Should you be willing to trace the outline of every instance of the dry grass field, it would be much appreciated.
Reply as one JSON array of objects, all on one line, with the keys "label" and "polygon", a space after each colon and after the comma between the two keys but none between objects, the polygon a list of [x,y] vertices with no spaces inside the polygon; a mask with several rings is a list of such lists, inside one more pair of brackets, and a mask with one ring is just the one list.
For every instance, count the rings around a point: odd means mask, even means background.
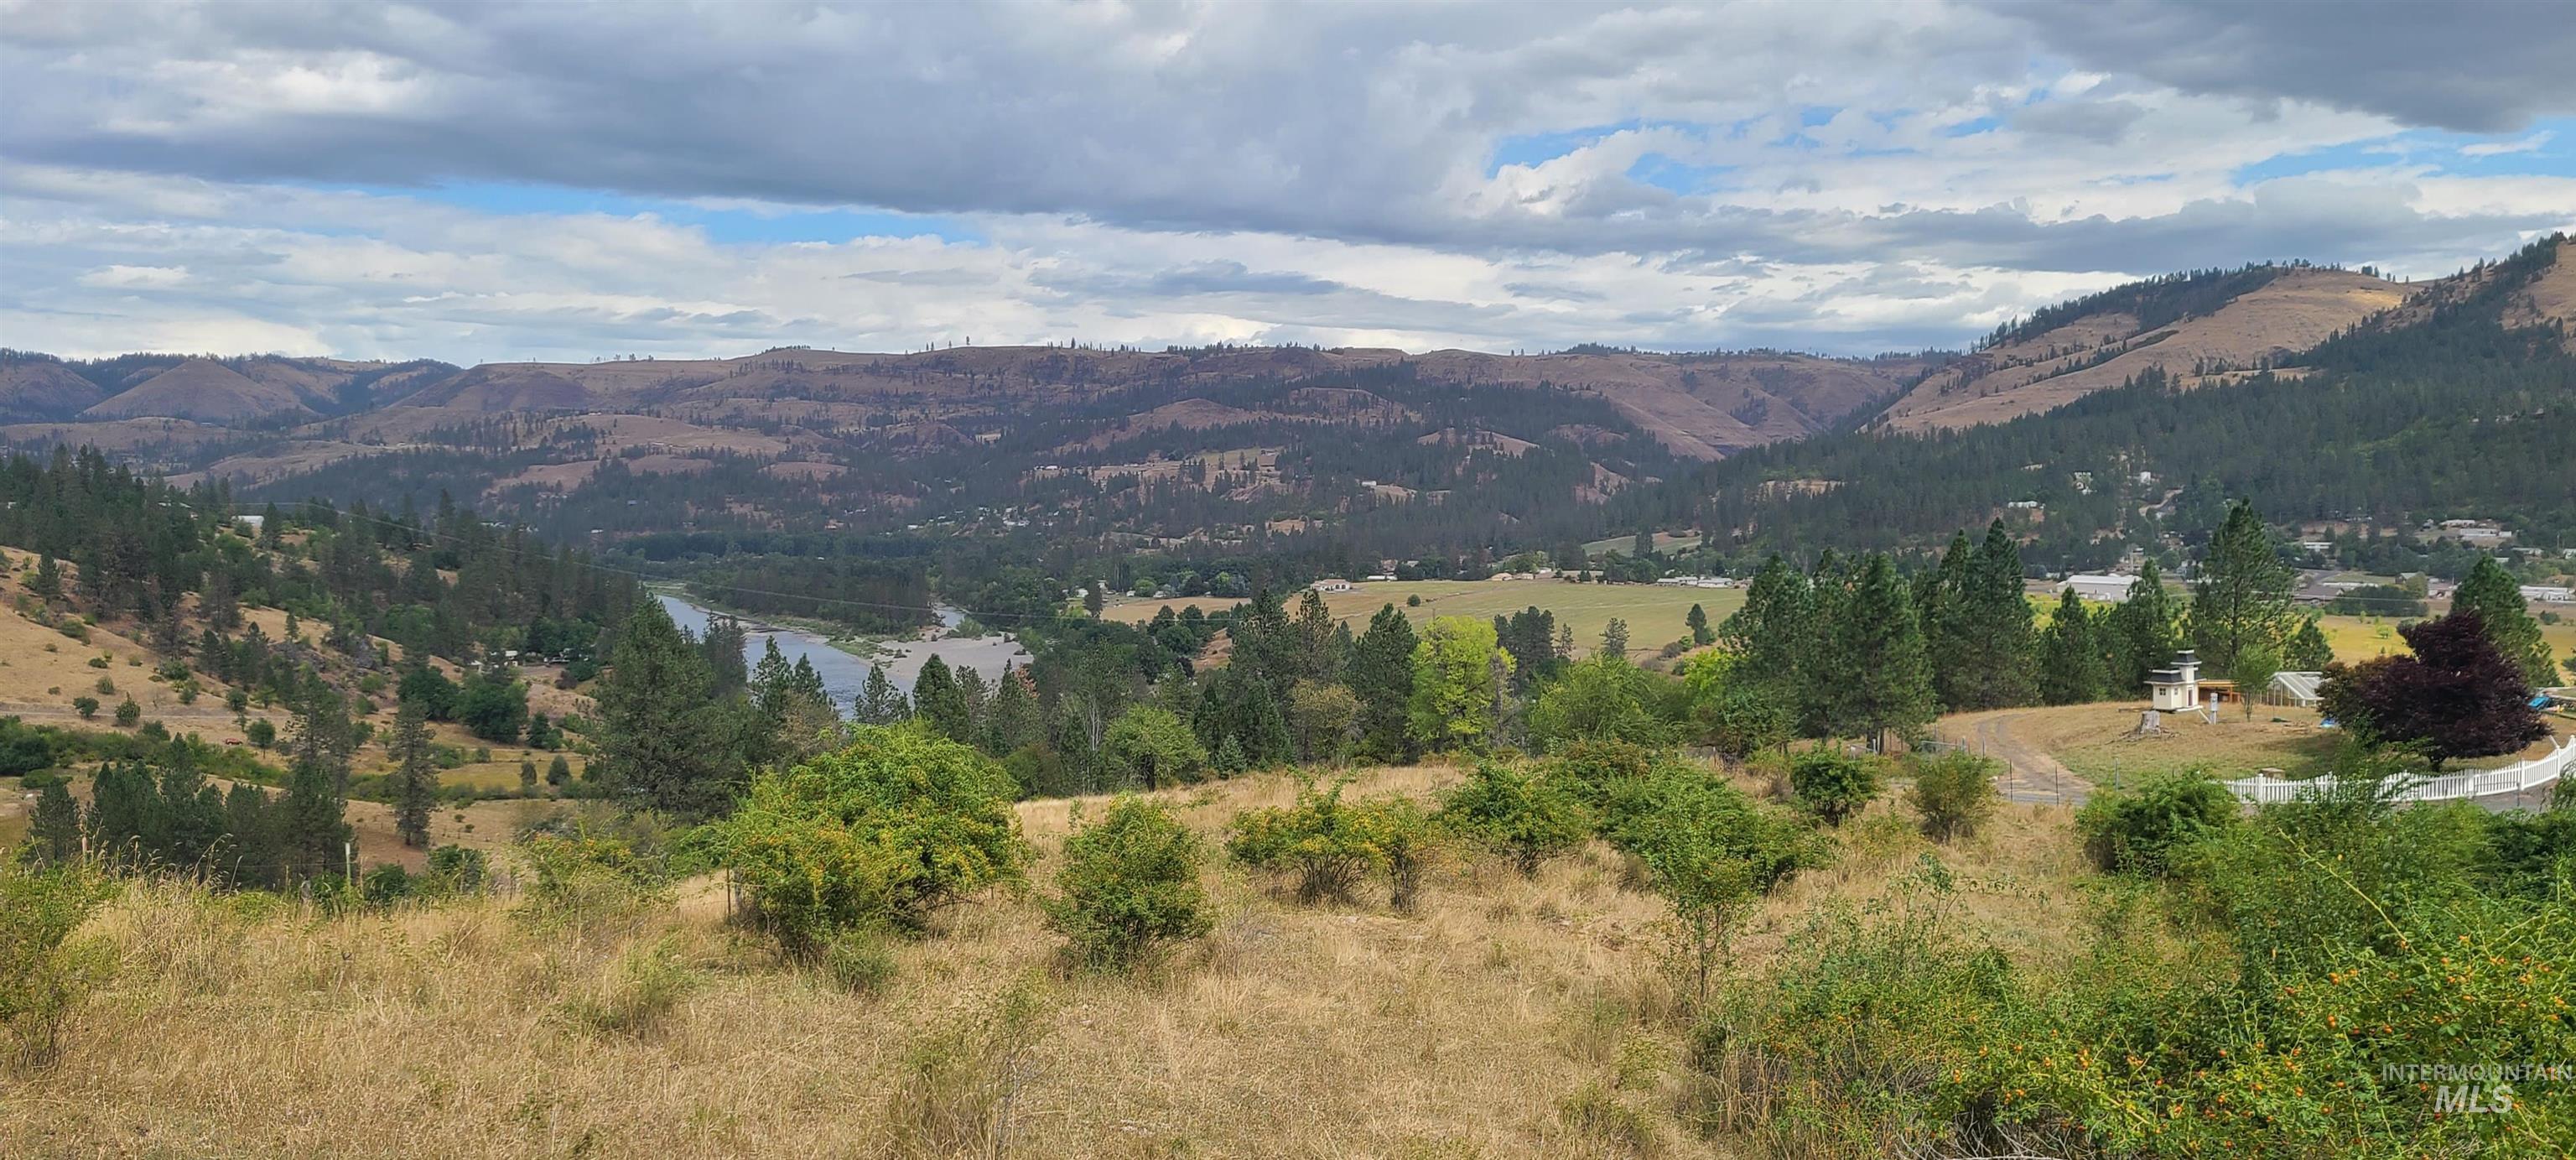
[{"label": "dry grass field", "polygon": [[[1470,581],[1440,580],[1355,583],[1353,591],[1324,594],[1328,610],[1358,633],[1381,607],[1391,602],[1418,623],[1437,616],[1464,615],[1483,619],[1515,613],[1532,606],[1554,613],[1561,625],[1572,625],[1578,655],[1589,654],[1612,617],[1627,620],[1633,657],[1653,657],[1666,642],[1687,637],[1686,615],[1692,604],[1702,605],[1713,627],[1744,603],[1744,590],[1637,584],[1579,584],[1552,579]],[[1195,602],[1209,612],[1237,603],[1220,597],[1188,600],[1127,599],[1109,604],[1105,616],[1130,623],[1148,621],[1167,603],[1177,610]],[[1420,597],[1420,605],[1407,607],[1410,597]]]},{"label": "dry grass field", "polygon": [[[1213,934],[1138,979],[1067,975],[1031,901],[1000,893],[948,911],[926,937],[894,946],[895,977],[873,997],[841,992],[724,922],[723,890],[708,879],[683,884],[672,897],[571,927],[532,921],[506,895],[340,916],[165,884],[128,889],[85,929],[115,949],[121,967],[73,1018],[60,1064],[0,1102],[0,1151],[15,1156],[934,1156],[995,1154],[988,1130],[1006,1123],[1008,1155],[1056,1157],[1483,1157],[1731,1154],[1682,1125],[1681,1002],[1661,958],[1661,909],[1653,896],[1625,888],[1615,855],[1598,845],[1525,877],[1501,864],[1453,859],[1436,872],[1418,912],[1298,905],[1219,857],[1205,874],[1219,917]],[[1983,837],[1941,849],[1962,882],[1962,913],[2009,955],[2047,959],[2071,954],[2083,931],[2077,849],[2064,811],[2008,805]],[[1930,846],[1885,802],[1839,832],[1836,866],[1800,877],[1770,902],[1739,947],[1738,970],[1753,971],[1819,906],[1880,898]],[[1241,808],[1288,801],[1293,783],[1266,776],[1158,795],[1210,838]],[[1067,829],[1067,802],[1022,806],[1044,884]],[[1366,773],[1356,791],[1429,795],[1459,775],[1427,766]],[[664,999],[615,1031],[588,1014],[642,992]],[[1584,1091],[1625,1111],[1617,1128],[1565,1110]],[[1024,1015],[997,1015],[1014,995]]]}]

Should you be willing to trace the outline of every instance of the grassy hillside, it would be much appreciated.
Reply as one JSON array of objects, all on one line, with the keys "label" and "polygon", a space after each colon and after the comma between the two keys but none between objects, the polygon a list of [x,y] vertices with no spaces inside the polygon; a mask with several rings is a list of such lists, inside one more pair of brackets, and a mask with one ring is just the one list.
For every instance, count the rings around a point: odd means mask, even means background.
[{"label": "grassy hillside", "polygon": [[[980,1154],[981,1133],[957,1122],[986,1094],[1009,1092],[1009,1151],[1026,1156],[1717,1156],[1737,1149],[1684,1123],[1697,1107],[1685,1058],[1689,1014],[1660,958],[1664,912],[1656,897],[1629,887],[1617,856],[1596,844],[1527,878],[1502,863],[1454,859],[1435,873],[1416,916],[1374,905],[1303,907],[1222,860],[1203,876],[1220,916],[1212,936],[1136,981],[1062,976],[1035,907],[1025,898],[994,895],[944,913],[926,938],[893,946],[894,979],[876,996],[850,996],[726,925],[722,884],[701,878],[632,911],[605,909],[579,928],[541,924],[501,896],[330,917],[274,900],[210,897],[181,886],[135,886],[90,922],[123,966],[79,1014],[40,1098],[0,1102],[0,1135],[35,1154],[836,1156]],[[2068,958],[2080,927],[2079,854],[2064,812],[2010,805],[1987,836],[1942,850],[1969,889],[1962,906],[1979,931],[2032,964]],[[1887,804],[1839,832],[1836,868],[1798,879],[1765,904],[1739,945],[1747,973],[1774,956],[1810,913],[1880,899],[1929,846]],[[1240,809],[1287,802],[1293,783],[1267,777],[1154,795],[1211,838]],[[1067,828],[1068,802],[1023,803],[1019,816],[1049,875]],[[1354,790],[1427,796],[1459,776],[1441,767],[1371,770]],[[997,1006],[1015,992],[1034,1003],[1024,1026],[991,1043]],[[597,1030],[582,1013],[619,1000],[631,1005],[633,1030]]]},{"label": "grassy hillside", "polygon": [[[1743,589],[1704,589],[1648,584],[1581,584],[1551,580],[1429,580],[1358,583],[1352,591],[1324,594],[1328,610],[1358,633],[1384,604],[1392,603],[1417,622],[1440,616],[1470,616],[1482,619],[1511,614],[1533,606],[1555,614],[1558,624],[1572,626],[1578,655],[1590,655],[1611,618],[1624,619],[1629,625],[1632,657],[1649,659],[1667,642],[1688,637],[1686,617],[1691,605],[1701,605],[1713,626],[1744,603]],[[1220,597],[1186,600],[1127,599],[1109,605],[1103,615],[1123,622],[1144,623],[1168,604],[1177,610],[1193,602],[1210,612],[1236,603]],[[1419,596],[1418,606],[1407,602]]]}]

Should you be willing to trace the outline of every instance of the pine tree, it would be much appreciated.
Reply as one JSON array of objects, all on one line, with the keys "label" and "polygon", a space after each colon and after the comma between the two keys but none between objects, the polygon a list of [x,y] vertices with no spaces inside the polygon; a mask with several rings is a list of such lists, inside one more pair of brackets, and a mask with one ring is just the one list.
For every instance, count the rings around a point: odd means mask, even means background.
[{"label": "pine tree", "polygon": [[1625,659],[1629,651],[1629,627],[1623,618],[1612,617],[1605,626],[1598,655]]},{"label": "pine tree", "polygon": [[1412,756],[1406,716],[1413,689],[1412,655],[1418,639],[1409,620],[1390,602],[1374,614],[1366,631],[1359,636],[1346,668],[1345,682],[1361,703],[1360,751],[1380,761],[1399,762]]},{"label": "pine tree", "polygon": [[49,601],[60,599],[63,593],[60,571],[54,557],[49,553],[40,555],[36,570],[30,582],[30,589],[36,595]]},{"label": "pine tree", "polygon": [[2018,546],[2000,520],[1991,523],[1982,542],[1961,560],[1964,535],[1955,538],[1943,562],[1936,590],[1935,624],[1926,637],[1937,644],[1934,654],[1941,703],[1954,710],[1980,710],[2028,704],[2036,699],[2032,671],[2034,656],[2033,616],[2026,597]]},{"label": "pine tree", "polygon": [[658,600],[640,600],[620,633],[597,697],[601,709],[600,750],[595,769],[613,791],[626,794],[645,805],[685,817],[713,817],[729,802],[740,768],[726,769],[708,739],[713,735],[711,677],[703,652],[691,646]]},{"label": "pine tree", "polygon": [[45,862],[57,864],[72,861],[80,852],[81,820],[79,807],[63,780],[58,779],[49,783],[41,793],[31,818],[29,841],[38,858]]},{"label": "pine tree", "polygon": [[2522,670],[2526,680],[2535,687],[2549,687],[2558,684],[2558,669],[2536,619],[2530,614],[2517,582],[2492,556],[2482,556],[2453,594],[2452,612],[2474,611],[2480,616],[2486,635],[2502,656]]},{"label": "pine tree", "polygon": [[1086,585],[1082,601],[1085,611],[1092,619],[1097,620],[1102,616],[1105,609],[1105,582],[1095,579]]},{"label": "pine tree", "polygon": [[915,714],[935,732],[950,739],[964,741],[972,738],[972,712],[950,668],[942,658],[934,654],[926,659],[914,682],[913,695]]},{"label": "pine tree", "polygon": [[430,814],[434,808],[439,773],[432,752],[426,717],[420,705],[408,703],[399,709],[387,747],[395,765],[391,778],[395,828],[405,845],[417,848],[427,846]]},{"label": "pine tree", "polygon": [[1830,735],[1865,735],[1882,745],[1886,730],[1910,730],[1930,722],[1938,712],[1926,647],[1908,588],[1885,555],[1871,555],[1861,567],[1830,626],[1825,670],[1836,677],[1825,694]]},{"label": "pine tree", "polygon": [[572,779],[568,760],[563,754],[556,754],[550,762],[545,775],[546,783],[559,791]]},{"label": "pine tree", "polygon": [[1795,570],[1775,554],[1761,566],[1748,587],[1746,603],[1720,625],[1719,638],[1724,647],[1739,658],[1739,671],[1753,680],[1778,683],[1783,688],[1799,687],[1801,659],[1811,655],[1815,631],[1814,596],[1809,579]]},{"label": "pine tree", "polygon": [[2043,700],[2052,705],[2088,703],[2103,698],[2109,676],[2096,617],[2082,602],[2071,587],[2064,591],[2047,627],[2042,634],[2040,648],[2040,689]]},{"label": "pine tree", "polygon": [[291,772],[277,823],[281,852],[291,878],[307,878],[346,871],[345,845],[353,834],[345,820],[345,803],[334,788],[330,772],[317,764],[298,762]]},{"label": "pine tree", "polygon": [[1035,696],[1024,670],[1006,667],[997,682],[986,717],[984,746],[989,753],[999,756],[1015,752],[1036,742],[1040,733],[1040,719]]},{"label": "pine tree", "polygon": [[230,880],[241,887],[274,888],[283,882],[283,855],[278,828],[278,812],[265,791],[247,782],[236,782],[225,797],[226,826],[230,849],[218,859]]},{"label": "pine tree", "polygon": [[784,722],[794,674],[778,647],[775,636],[766,637],[762,658],[752,669],[751,684],[756,702],[764,714],[775,722]]},{"label": "pine tree", "polygon": [[719,614],[710,617],[706,630],[699,642],[699,649],[705,659],[709,677],[708,690],[711,697],[724,697],[744,688],[748,682],[748,670],[746,664],[747,632],[738,618]]},{"label": "pine tree", "polygon": [[853,707],[854,716],[861,725],[891,725],[910,716],[912,707],[904,694],[887,676],[882,665],[872,663],[869,674]]},{"label": "pine tree", "polygon": [[1704,646],[1714,641],[1714,632],[1702,604],[1694,603],[1687,612],[1685,620],[1693,646]]},{"label": "pine tree", "polygon": [[2241,649],[2257,646],[2277,650],[2293,629],[2295,572],[2279,560],[2269,532],[2249,503],[2241,502],[2230,508],[2224,524],[2208,547],[2194,591],[2190,620],[2199,659],[2214,672],[2232,672]]},{"label": "pine tree", "polygon": [[2163,586],[2161,574],[2154,562],[2149,559],[2129,587],[2124,601],[2109,612],[2106,628],[2113,665],[2111,676],[2116,694],[2133,694],[2142,688],[2152,670],[2166,666],[2182,646],[2173,597]]},{"label": "pine tree", "polygon": [[1330,681],[1341,671],[1347,658],[1336,649],[1336,630],[1338,626],[1321,595],[1310,588],[1301,596],[1298,612],[1291,625],[1295,643],[1299,679]]},{"label": "pine tree", "polygon": [[2318,616],[2310,615],[2303,618],[2301,625],[2288,644],[2283,659],[2290,671],[2309,672],[2320,672],[2335,661],[2331,645],[2322,632]]}]

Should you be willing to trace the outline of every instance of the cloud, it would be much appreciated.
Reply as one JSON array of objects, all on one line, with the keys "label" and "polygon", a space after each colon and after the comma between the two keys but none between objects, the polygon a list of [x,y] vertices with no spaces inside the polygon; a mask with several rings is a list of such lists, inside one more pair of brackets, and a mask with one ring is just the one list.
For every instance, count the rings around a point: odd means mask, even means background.
[{"label": "cloud", "polygon": [[[1587,340],[1664,347],[1747,343],[1851,351],[1962,341],[2056,296],[2172,269],[2289,256],[2439,274],[2576,219],[2546,119],[2576,112],[2564,27],[2502,28],[2503,6],[2376,6],[2361,20],[2302,5],[1877,3],[1821,5],[737,4],[645,9],[541,3],[298,5],[212,1],[166,5],[142,22],[110,6],[12,3],[1,20],[0,342],[75,353],[129,349],[149,335],[235,333],[356,355],[520,358],[752,348],[783,342],[904,349],[935,341],[1308,341],[1527,349]],[[2384,157],[2428,126],[2487,135]]]}]

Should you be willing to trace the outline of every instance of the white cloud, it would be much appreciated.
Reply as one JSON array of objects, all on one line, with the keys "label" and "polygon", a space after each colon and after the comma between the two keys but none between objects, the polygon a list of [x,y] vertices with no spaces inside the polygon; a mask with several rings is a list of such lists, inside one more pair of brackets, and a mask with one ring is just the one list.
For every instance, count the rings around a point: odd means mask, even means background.
[{"label": "white cloud", "polygon": [[[2267,164],[2389,147],[2421,124],[2523,131],[2522,118],[2575,111],[2576,97],[2517,47],[2437,92],[2379,96],[2331,77],[2297,39],[2318,24],[2350,60],[2415,51],[2420,73],[2471,68],[2462,37],[2409,16],[2378,22],[2124,3],[2135,52],[2109,52],[2092,17],[1958,3],[1319,6],[1282,4],[609,7],[173,4],[140,21],[124,9],[19,2],[1,14],[0,343],[86,354],[231,333],[222,350],[301,342],[344,354],[458,359],[732,351],[788,342],[902,349],[937,341],[1308,341],[1525,349],[1588,340],[1671,347],[1755,343],[1850,352],[1960,341],[2055,297],[2169,269],[2292,256],[2435,274],[2502,251],[2529,232],[2576,224],[2566,178],[2510,170],[2544,150],[2550,128],[2457,149],[2485,161],[2475,176],[2448,174],[2417,156],[2261,178]],[[2233,35],[2226,53],[2281,51],[2285,67],[2229,73],[2193,43],[2195,33]],[[2469,4],[2446,21],[2492,25],[2504,10]]]}]

